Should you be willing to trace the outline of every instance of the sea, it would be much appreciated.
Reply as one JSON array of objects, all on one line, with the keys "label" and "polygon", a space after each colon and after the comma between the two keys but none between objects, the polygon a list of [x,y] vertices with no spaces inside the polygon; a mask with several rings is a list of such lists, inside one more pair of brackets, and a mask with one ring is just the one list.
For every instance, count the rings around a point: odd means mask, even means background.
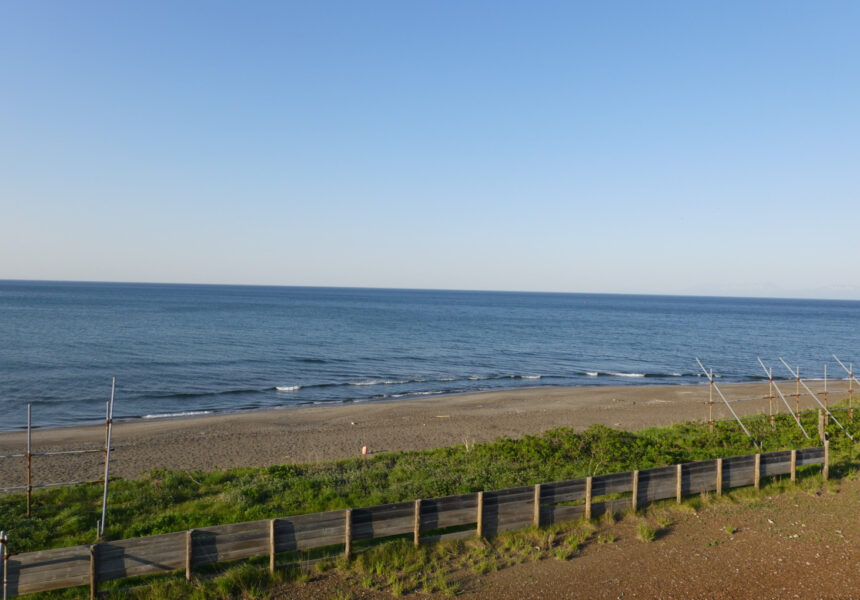
[{"label": "sea", "polygon": [[846,373],[833,357],[860,365],[860,302],[823,300],[297,287],[0,281],[0,432],[25,428],[27,404],[31,405],[34,428],[102,423],[115,377],[115,420],[148,420],[263,409],[300,409],[307,406],[390,401],[513,388],[645,384],[695,385],[707,382],[696,358],[723,383],[766,380],[759,357],[778,379],[792,377],[778,358],[782,357],[805,378],[845,378]]}]

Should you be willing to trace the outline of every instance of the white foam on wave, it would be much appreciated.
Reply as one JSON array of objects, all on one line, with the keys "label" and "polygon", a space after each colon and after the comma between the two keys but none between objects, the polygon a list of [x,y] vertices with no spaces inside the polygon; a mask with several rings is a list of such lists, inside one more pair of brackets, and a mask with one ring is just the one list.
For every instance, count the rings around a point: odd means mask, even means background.
[{"label": "white foam on wave", "polygon": [[385,395],[384,398],[391,398],[393,399],[405,397],[426,396],[433,395],[444,394],[444,391],[424,391],[422,392],[414,392]]},{"label": "white foam on wave", "polygon": [[596,377],[600,374],[596,371],[589,371],[585,373],[587,374],[585,375],[592,377]]},{"label": "white foam on wave", "polygon": [[398,380],[384,379],[368,380],[348,382],[348,385],[355,386],[393,385],[400,385],[410,383],[421,383],[425,381],[425,379],[408,379]]},{"label": "white foam on wave", "polygon": [[214,412],[210,410],[205,410],[203,411],[188,411],[173,413],[166,413],[145,415],[141,418],[146,419],[153,419],[170,418],[201,415],[210,414]]},{"label": "white foam on wave", "polygon": [[614,372],[610,372],[609,375],[621,377],[644,378],[646,374],[638,373],[630,373]]},{"label": "white foam on wave", "polygon": [[283,392],[296,391],[300,390],[302,386],[298,385],[295,385],[291,386],[276,386],[276,391]]},{"label": "white foam on wave", "polygon": [[541,375],[524,375],[520,377],[523,379],[527,379],[531,380],[540,379],[541,377]]}]

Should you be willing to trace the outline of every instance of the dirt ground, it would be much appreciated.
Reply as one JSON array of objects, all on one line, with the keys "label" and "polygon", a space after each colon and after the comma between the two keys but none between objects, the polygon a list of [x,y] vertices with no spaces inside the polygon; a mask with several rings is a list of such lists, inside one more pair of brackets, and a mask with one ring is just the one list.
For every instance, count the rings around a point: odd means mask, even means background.
[{"label": "dirt ground", "polygon": [[[741,600],[796,599],[860,599],[860,478],[856,478],[780,493],[766,488],[757,494],[751,490],[738,490],[721,498],[701,497],[679,507],[664,505],[650,508],[643,516],[629,515],[614,523],[600,522],[597,530],[573,557],[565,561],[552,557],[530,560],[481,575],[462,567],[451,576],[459,589],[454,596],[463,600],[492,599],[625,599],[629,598]],[[356,576],[346,577],[333,571],[312,575],[310,581],[287,584],[277,592],[277,599],[345,600],[393,599],[391,590],[365,589]],[[644,542],[637,538],[637,525],[645,520],[658,531],[655,541]],[[413,592],[405,598],[451,598],[452,594]]]}]

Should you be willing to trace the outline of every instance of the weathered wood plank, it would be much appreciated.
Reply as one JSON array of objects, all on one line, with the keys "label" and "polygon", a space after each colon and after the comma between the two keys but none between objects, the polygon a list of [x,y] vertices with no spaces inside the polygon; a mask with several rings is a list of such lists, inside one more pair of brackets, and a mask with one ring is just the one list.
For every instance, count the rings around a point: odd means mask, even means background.
[{"label": "weathered wood plank", "polygon": [[723,480],[725,488],[736,487],[754,484],[754,471],[755,455],[742,456],[727,458],[723,460]]},{"label": "weathered wood plank", "polygon": [[522,529],[530,527],[533,524],[531,518],[523,520],[518,520],[506,521],[499,523],[496,528],[496,532],[508,531]]},{"label": "weathered wood plank", "polygon": [[716,459],[708,459],[710,460],[695,461],[687,463],[684,463],[684,470],[694,474],[707,472],[708,473],[714,473],[716,469]]},{"label": "weathered wood plank", "polygon": [[192,566],[196,566],[264,555],[268,553],[268,545],[267,541],[262,543],[258,540],[248,541],[233,543],[226,542],[218,545],[206,544],[199,545],[195,535],[192,557]]},{"label": "weathered wood plank", "polygon": [[89,584],[90,561],[89,546],[76,546],[10,556],[7,566],[7,588],[10,593],[15,595]]},{"label": "weathered wood plank", "polygon": [[570,480],[556,484],[553,483],[545,484],[542,490],[542,503],[551,504],[576,500],[584,498],[586,494],[586,479],[578,479],[574,480]]},{"label": "weathered wood plank", "polygon": [[475,538],[477,534],[475,530],[463,530],[465,531],[452,532],[438,535],[423,537],[420,540],[422,544],[431,543],[436,543],[444,541],[450,541]]},{"label": "weathered wood plank", "polygon": [[412,516],[414,508],[413,502],[402,502],[398,503],[366,507],[353,509],[353,522],[354,526],[379,520],[390,519],[396,519],[405,516]]},{"label": "weathered wood plank", "polygon": [[822,447],[809,448],[800,450],[797,451],[797,466],[816,464],[822,464],[824,461],[824,448]]},{"label": "weathered wood plank", "polygon": [[358,524],[353,523],[352,534],[354,540],[372,539],[394,535],[409,533],[413,531],[414,523],[414,514],[403,516],[397,518],[381,520],[373,522],[366,522]]},{"label": "weathered wood plank", "polygon": [[[585,505],[568,506],[550,505],[543,505],[541,508],[541,518],[543,523],[550,524],[577,519],[585,514]],[[596,506],[592,503],[592,509]]]},{"label": "weathered wood plank", "polygon": [[500,493],[496,491],[485,492],[484,499],[484,506],[493,505],[516,504],[525,501],[531,501],[533,498],[533,488],[527,488],[527,491],[519,491],[515,494],[511,493]]},{"label": "weathered wood plank", "polygon": [[422,499],[422,515],[431,510],[443,511],[464,508],[476,507],[477,493],[467,494],[455,495],[443,497]]},{"label": "weathered wood plank", "polygon": [[446,511],[438,513],[428,513],[423,510],[423,500],[422,502],[421,525],[421,531],[427,531],[442,528],[475,523],[477,519],[477,506]]},{"label": "weathered wood plank", "polygon": [[592,494],[595,496],[607,495],[607,494],[628,492],[632,490],[632,472],[626,472],[622,473],[596,476],[592,478]]},{"label": "weathered wood plank", "polygon": [[343,542],[345,534],[345,523],[343,518],[335,525],[315,530],[297,531],[290,530],[290,524],[279,521],[276,542],[276,552],[282,552],[310,549],[319,546],[326,546]]}]

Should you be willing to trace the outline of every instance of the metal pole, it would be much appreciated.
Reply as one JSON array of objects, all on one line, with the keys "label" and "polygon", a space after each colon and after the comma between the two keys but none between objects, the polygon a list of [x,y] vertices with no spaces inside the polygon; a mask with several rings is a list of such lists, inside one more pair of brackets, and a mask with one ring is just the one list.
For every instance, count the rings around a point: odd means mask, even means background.
[{"label": "metal pole", "polygon": [[709,409],[708,418],[709,426],[709,430],[712,434],[714,426],[712,414],[713,406],[713,370],[711,368],[709,378],[709,401],[708,405]]},{"label": "metal pole", "polygon": [[853,383],[855,382],[859,383],[855,377],[853,373],[853,363],[851,363],[849,367],[846,367],[834,353],[833,357],[838,363],[849,375],[849,420],[853,423]]},{"label": "metal pole", "polygon": [[[809,435],[803,427],[799,418],[791,409],[789,404],[785,397],[782,393],[780,389],[776,384],[772,382],[773,385],[777,392],[779,396],[782,400],[786,406],[788,411],[794,418],[798,426],[802,431],[807,439],[811,439]],[[770,376],[772,381],[772,369],[769,371],[760,358],[761,357],[757,357],[757,359],[764,370]]]},{"label": "metal pole", "polygon": [[7,580],[8,544],[5,531],[0,531],[0,560],[2,560],[2,574],[3,600],[7,600]]},{"label": "metal pole", "polygon": [[825,406],[828,404],[827,399],[828,398],[827,391],[827,366],[825,362],[824,367],[824,394],[823,392]]},{"label": "metal pole", "polygon": [[[798,382],[802,383],[803,387],[824,410],[827,414],[843,431],[847,435],[849,439],[854,440],[853,436],[848,432],[829,410],[808,387],[804,382],[800,381],[799,374],[799,367],[797,372],[798,376]],[[790,366],[781,358],[780,359],[788,370],[791,371]]]},{"label": "metal pole", "polygon": [[98,537],[100,538],[104,535],[106,520],[106,511],[108,492],[109,468],[110,460],[112,425],[112,418],[114,398],[115,388],[115,376],[112,381],[111,397],[109,406],[107,424],[108,422],[107,438],[105,458],[105,465],[104,486],[102,512],[101,519],[99,523]]},{"label": "metal pole", "polygon": [[26,464],[26,515],[29,519],[31,515],[31,496],[32,492],[31,477],[32,462],[31,441],[31,404],[28,403],[27,408],[27,441]]},{"label": "metal pole", "polygon": [[796,405],[796,411],[799,415],[799,400],[800,394],[799,390],[800,386],[799,370],[799,366],[797,367],[796,382],[796,391],[795,395]]},{"label": "metal pole", "polygon": [[700,360],[696,357],[696,360],[702,370],[709,379],[710,382],[719,395],[723,400],[729,410],[738,422],[740,426],[748,437],[755,443],[755,441],[749,431],[744,425],[727,400],[715,383],[713,378],[713,374],[708,372],[702,364]]}]

